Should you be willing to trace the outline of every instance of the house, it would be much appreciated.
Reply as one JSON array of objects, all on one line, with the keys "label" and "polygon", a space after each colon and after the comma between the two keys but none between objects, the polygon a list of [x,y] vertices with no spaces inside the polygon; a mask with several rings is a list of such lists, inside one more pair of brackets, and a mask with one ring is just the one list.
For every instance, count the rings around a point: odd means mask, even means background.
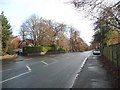
[{"label": "house", "polygon": [[24,50],[21,49],[26,46],[33,46],[33,40],[29,39],[22,40],[17,36],[13,37],[13,39],[11,41],[12,44],[14,48],[13,52],[14,51],[18,53],[20,53]]}]

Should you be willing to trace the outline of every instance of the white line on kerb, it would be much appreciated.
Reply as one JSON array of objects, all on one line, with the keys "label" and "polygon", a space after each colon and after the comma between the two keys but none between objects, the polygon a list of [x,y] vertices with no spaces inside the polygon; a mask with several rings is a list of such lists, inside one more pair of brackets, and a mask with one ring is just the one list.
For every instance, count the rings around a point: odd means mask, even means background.
[{"label": "white line on kerb", "polygon": [[27,65],[26,66],[29,71],[18,75],[7,79],[0,82],[0,84],[11,80],[17,78],[26,74],[30,73],[31,71],[30,67]]},{"label": "white line on kerb", "polygon": [[49,64],[43,61],[41,61],[43,64],[48,65],[49,65]]},{"label": "white line on kerb", "polygon": [[82,69],[85,64],[85,63],[90,55],[88,55],[84,60],[80,68],[80,73]]},{"label": "white line on kerb", "polygon": [[[80,72],[81,72],[83,67],[85,64],[85,63],[90,55],[88,55],[84,60],[80,68]],[[79,74],[77,73],[75,77],[76,78],[77,78]],[[73,83],[70,87],[71,89],[73,87]]]}]

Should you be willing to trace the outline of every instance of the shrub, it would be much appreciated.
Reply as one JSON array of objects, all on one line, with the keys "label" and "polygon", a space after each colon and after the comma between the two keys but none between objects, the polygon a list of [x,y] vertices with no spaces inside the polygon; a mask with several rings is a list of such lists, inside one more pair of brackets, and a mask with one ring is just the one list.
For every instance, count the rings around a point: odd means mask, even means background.
[{"label": "shrub", "polygon": [[25,55],[29,53],[35,53],[46,52],[44,53],[49,52],[59,52],[63,51],[61,52],[65,51],[65,50],[57,45],[53,45],[55,44],[47,46],[43,46],[33,47],[27,46],[23,48],[23,54]]},{"label": "shrub", "polygon": [[6,53],[2,50],[0,50],[0,56],[4,56]]},{"label": "shrub", "polygon": [[43,52],[47,52],[49,49],[49,47],[45,46],[47,47],[43,46],[41,48],[42,53]]},{"label": "shrub", "polygon": [[7,54],[12,55],[16,53],[13,51],[9,51],[11,50],[7,51]]},{"label": "shrub", "polygon": [[38,47],[33,47],[27,46],[23,48],[23,53],[36,53],[41,52],[41,47],[40,46]]},{"label": "shrub", "polygon": [[58,50],[60,47],[58,45],[52,44],[53,45],[49,45],[50,49],[49,51],[58,51]]},{"label": "shrub", "polygon": [[6,53],[10,55],[16,54],[14,53],[16,52],[12,50],[14,50],[14,46],[11,44],[8,48],[7,52]]},{"label": "shrub", "polygon": [[65,52],[65,49],[64,49],[60,47],[58,50],[59,51]]}]

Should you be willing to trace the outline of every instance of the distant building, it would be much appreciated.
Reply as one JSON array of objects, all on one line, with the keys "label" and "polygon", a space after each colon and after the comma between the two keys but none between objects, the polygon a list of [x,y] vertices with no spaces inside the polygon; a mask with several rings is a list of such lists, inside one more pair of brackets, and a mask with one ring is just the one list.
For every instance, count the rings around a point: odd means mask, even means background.
[{"label": "distant building", "polygon": [[11,42],[14,47],[14,49],[16,49],[20,48],[20,49],[24,47],[25,46],[35,46],[33,44],[33,40],[29,39],[22,40],[17,36],[13,37],[13,39],[11,41]]}]

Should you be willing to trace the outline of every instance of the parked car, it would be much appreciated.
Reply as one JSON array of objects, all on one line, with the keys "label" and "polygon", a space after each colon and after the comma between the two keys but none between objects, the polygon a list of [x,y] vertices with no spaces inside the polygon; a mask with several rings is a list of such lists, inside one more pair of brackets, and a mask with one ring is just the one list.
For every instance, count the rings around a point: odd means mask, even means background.
[{"label": "parked car", "polygon": [[94,49],[93,51],[93,55],[100,55],[100,50],[98,49]]},{"label": "parked car", "polygon": [[14,50],[18,55],[22,53],[23,52],[22,48],[19,48]]}]

